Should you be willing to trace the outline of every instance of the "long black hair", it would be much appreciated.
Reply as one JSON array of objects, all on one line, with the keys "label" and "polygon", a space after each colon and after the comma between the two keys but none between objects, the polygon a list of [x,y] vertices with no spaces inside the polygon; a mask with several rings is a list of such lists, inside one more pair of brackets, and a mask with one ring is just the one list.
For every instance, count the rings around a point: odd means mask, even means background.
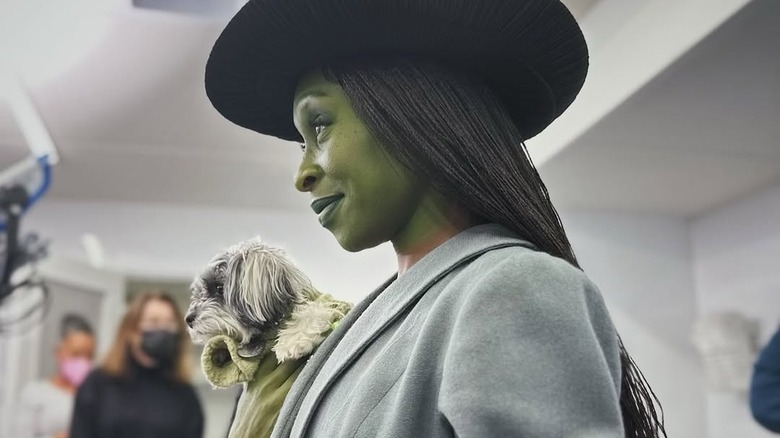
[{"label": "long black hair", "polygon": [[[418,176],[423,175],[433,187],[480,218],[505,226],[535,245],[540,250],[579,266],[558,215],[550,200],[547,190],[529,156],[523,138],[502,103],[488,85],[461,68],[412,58],[380,57],[335,61],[323,67],[323,76],[341,86],[358,115],[391,156]],[[626,438],[653,438],[665,436],[662,414],[660,419],[654,407],[661,404],[619,340],[622,375],[620,402]]]}]

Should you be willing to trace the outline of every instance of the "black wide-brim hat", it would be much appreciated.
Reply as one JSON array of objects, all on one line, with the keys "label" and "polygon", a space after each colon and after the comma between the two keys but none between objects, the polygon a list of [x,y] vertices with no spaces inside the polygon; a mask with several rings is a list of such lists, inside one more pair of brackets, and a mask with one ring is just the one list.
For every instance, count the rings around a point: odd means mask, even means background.
[{"label": "black wide-brim hat", "polygon": [[566,7],[558,0],[250,0],[229,23],[215,43],[206,66],[205,82],[207,94],[216,109],[229,120],[246,128],[282,139],[300,141],[301,137],[293,124],[292,107],[295,90],[300,77],[311,69],[331,60],[370,55],[406,55],[429,58],[458,65],[481,77],[503,102],[524,138],[528,139],[542,131],[570,105],[583,85],[588,67],[588,50],[580,28]]}]

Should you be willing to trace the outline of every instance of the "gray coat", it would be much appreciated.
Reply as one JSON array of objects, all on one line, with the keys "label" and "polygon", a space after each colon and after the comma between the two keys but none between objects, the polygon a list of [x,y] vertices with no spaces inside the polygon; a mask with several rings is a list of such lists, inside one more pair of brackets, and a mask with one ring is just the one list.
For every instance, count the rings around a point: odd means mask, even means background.
[{"label": "gray coat", "polygon": [[617,336],[598,289],[582,272],[561,260],[538,251],[501,226],[491,224],[470,228],[432,251],[397,280],[390,281],[359,304],[313,355],[288,395],[272,437],[411,437],[520,437],[623,437],[619,400],[621,374]]}]

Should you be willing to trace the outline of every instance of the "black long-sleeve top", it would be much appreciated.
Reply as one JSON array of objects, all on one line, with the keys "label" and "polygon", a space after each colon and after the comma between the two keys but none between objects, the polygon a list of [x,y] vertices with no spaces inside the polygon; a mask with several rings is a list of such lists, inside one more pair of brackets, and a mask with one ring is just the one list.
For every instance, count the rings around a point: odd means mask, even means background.
[{"label": "black long-sleeve top", "polygon": [[79,388],[76,397],[69,438],[203,438],[203,413],[198,397],[191,385],[173,381],[158,370],[146,369],[134,364],[128,378],[118,378],[108,375],[99,369],[92,372]]},{"label": "black long-sleeve top", "polygon": [[750,399],[750,405],[754,418],[765,427],[773,432],[780,433],[780,330],[778,330],[769,343],[762,351],[756,364],[751,384]]}]

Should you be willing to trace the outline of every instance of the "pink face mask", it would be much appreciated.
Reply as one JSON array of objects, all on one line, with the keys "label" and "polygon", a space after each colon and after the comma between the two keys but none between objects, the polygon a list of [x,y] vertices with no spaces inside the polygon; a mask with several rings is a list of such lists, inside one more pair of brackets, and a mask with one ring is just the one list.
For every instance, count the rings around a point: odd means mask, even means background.
[{"label": "pink face mask", "polygon": [[71,358],[60,362],[60,375],[63,377],[74,386],[78,386],[82,383],[89,373],[92,367],[92,363],[88,359],[80,358]]}]

